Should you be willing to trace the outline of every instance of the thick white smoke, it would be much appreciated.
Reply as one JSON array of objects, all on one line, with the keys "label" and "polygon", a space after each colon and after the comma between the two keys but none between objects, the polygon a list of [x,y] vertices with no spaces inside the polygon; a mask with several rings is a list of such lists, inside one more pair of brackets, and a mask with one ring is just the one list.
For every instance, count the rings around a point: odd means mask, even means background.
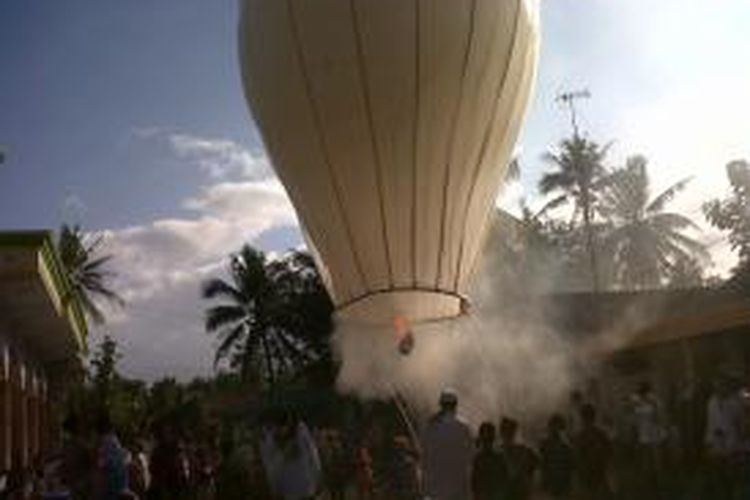
[{"label": "thick white smoke", "polygon": [[479,287],[472,312],[458,319],[412,326],[416,344],[411,354],[404,356],[399,352],[395,333],[391,328],[339,323],[334,339],[342,364],[338,382],[340,390],[366,398],[387,398],[398,392],[419,415],[425,416],[436,410],[438,397],[442,389],[449,387],[457,391],[460,402],[460,414],[475,426],[484,419],[496,420],[500,415],[509,415],[527,422],[539,421],[566,402],[572,386],[573,354],[567,341],[543,320],[545,304],[539,299],[510,307],[498,295],[502,292],[492,287]]}]

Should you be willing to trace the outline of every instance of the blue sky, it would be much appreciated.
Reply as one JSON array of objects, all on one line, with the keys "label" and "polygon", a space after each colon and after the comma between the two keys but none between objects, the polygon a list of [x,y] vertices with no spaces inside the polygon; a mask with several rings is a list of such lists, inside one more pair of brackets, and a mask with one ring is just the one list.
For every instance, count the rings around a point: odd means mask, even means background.
[{"label": "blue sky", "polygon": [[[116,311],[108,328],[126,347],[125,368],[132,374],[151,378],[169,373],[183,377],[211,370],[211,341],[201,329],[200,279],[221,271],[225,254],[248,240],[274,252],[300,243],[294,215],[265,158],[242,98],[236,54],[236,2],[195,0],[128,1],[74,0],[5,0],[0,23],[0,142],[7,150],[6,164],[0,165],[0,228],[54,228],[63,220],[73,220],[109,236],[109,249],[117,255],[118,285],[130,303],[124,311]],[[750,49],[750,3],[744,0],[627,0],[548,0],[542,2],[543,42],[537,91],[518,146],[523,169],[522,182],[508,188],[500,204],[513,209],[522,195],[535,205],[534,186],[544,166],[539,156],[569,130],[566,116],[554,100],[559,91],[587,87],[594,96],[580,106],[582,127],[601,142],[614,141],[610,162],[617,164],[631,153],[645,153],[651,159],[651,173],[657,188],[689,175],[697,178],[674,206],[697,217],[700,200],[725,192],[723,165],[731,159],[750,155],[750,66],[745,62]],[[718,269],[731,261],[721,244],[714,247]],[[718,235],[707,232],[707,241],[718,241]]]},{"label": "blue sky", "polygon": [[176,202],[196,191],[203,183],[200,172],[190,171],[181,161],[135,134],[139,129],[158,127],[188,131],[192,134],[233,140],[249,145],[254,139],[241,95],[235,52],[235,2],[175,1],[167,2],[27,1],[5,1],[0,22],[0,59],[4,69],[0,83],[1,141],[8,146],[8,164],[4,169],[3,188],[14,194],[0,198],[0,226],[48,226],[57,222],[66,196],[77,195],[89,208],[84,219],[87,225],[98,228],[120,226],[175,213]]}]

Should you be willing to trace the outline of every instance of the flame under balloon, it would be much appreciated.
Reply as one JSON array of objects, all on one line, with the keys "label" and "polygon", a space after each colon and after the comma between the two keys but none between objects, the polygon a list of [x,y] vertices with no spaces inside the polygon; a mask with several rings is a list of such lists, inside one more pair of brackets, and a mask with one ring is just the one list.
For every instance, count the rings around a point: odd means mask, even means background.
[{"label": "flame under balloon", "polygon": [[397,315],[394,319],[393,324],[395,333],[398,343],[398,349],[401,354],[405,356],[409,355],[412,351],[415,345],[415,339],[407,319],[401,315]]}]

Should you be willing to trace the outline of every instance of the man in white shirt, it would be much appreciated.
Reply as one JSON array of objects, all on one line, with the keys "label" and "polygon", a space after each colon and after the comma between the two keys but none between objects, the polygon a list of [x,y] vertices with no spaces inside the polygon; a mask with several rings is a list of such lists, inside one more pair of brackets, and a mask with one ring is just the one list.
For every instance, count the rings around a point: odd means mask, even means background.
[{"label": "man in white shirt", "polygon": [[275,418],[273,430],[266,430],[261,443],[261,456],[266,472],[270,487],[276,496],[284,500],[305,500],[314,498],[320,489],[321,481],[321,465],[316,445],[306,425],[300,421],[290,411],[282,411]]},{"label": "man in white shirt", "polygon": [[469,480],[471,463],[473,452],[473,444],[470,429],[457,415],[458,399],[456,393],[450,390],[444,390],[440,397],[440,412],[430,420],[423,432],[421,440],[421,445],[423,456],[423,472],[424,492],[427,497],[434,500],[464,500],[470,497]]},{"label": "man in white shirt", "polygon": [[661,445],[667,436],[666,429],[663,420],[662,410],[660,402],[653,392],[648,382],[644,382],[639,385],[637,392],[633,396],[633,413],[637,442],[642,447],[655,447]]},{"label": "man in white shirt", "polygon": [[738,455],[741,451],[742,441],[743,409],[742,400],[738,390],[733,385],[732,379],[726,375],[722,375],[716,382],[714,391],[708,402],[705,441],[709,454],[707,481],[707,498],[718,499],[734,498],[738,488],[739,468]]},{"label": "man in white shirt", "polygon": [[740,448],[743,413],[742,401],[738,392],[733,390],[729,380],[722,378],[716,384],[714,392],[708,401],[707,414],[707,421],[705,441],[710,451],[716,455],[730,455],[737,452]]}]

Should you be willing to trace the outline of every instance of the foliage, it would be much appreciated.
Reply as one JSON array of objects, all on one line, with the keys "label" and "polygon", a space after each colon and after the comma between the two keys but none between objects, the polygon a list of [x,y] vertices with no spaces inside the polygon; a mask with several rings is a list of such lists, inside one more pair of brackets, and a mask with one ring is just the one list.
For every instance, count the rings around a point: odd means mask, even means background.
[{"label": "foliage", "polygon": [[704,275],[704,267],[698,259],[687,258],[689,259],[678,259],[673,265],[666,284],[668,288],[677,289],[686,289],[702,287],[710,287],[713,280],[718,278]]},{"label": "foliage", "polygon": [[542,158],[556,169],[544,174],[539,183],[540,194],[547,195],[554,193],[560,193],[558,197],[551,200],[543,210],[555,208],[563,204],[572,202],[574,206],[573,221],[580,217],[593,219],[598,189],[607,173],[604,162],[608,149],[589,139],[579,136],[575,136],[561,141],[556,152],[548,152]]},{"label": "foliage", "polygon": [[143,381],[128,379],[120,375],[117,364],[122,357],[116,340],[106,335],[99,343],[89,360],[87,373],[79,383],[74,385],[67,399],[67,412],[76,414],[84,421],[92,424],[96,416],[104,412],[109,414],[117,428],[127,437],[134,436],[142,433],[147,419],[147,401],[148,395],[146,385]]},{"label": "foliage", "polygon": [[[611,171],[603,165],[609,148],[575,134],[561,142],[556,152],[546,154],[545,159],[555,168],[543,175],[539,183],[539,190],[542,195],[552,195],[542,209],[535,213],[522,206],[522,221],[528,234],[525,252],[534,256],[534,267],[544,270],[547,282],[554,281],[568,290],[611,288],[640,289],[665,286],[682,288],[704,284],[703,267],[710,259],[705,247],[690,235],[689,231],[698,228],[687,216],[667,210],[668,204],[689,184],[689,179],[683,179],[655,196],[651,195],[646,158],[639,156],[628,158],[625,166]],[[561,216],[557,208],[566,205],[571,206],[570,216]],[[750,256],[750,226],[748,226],[748,252]]]},{"label": "foliage", "polygon": [[620,287],[631,290],[659,287],[668,282],[677,271],[684,275],[689,271],[695,274],[700,263],[709,260],[707,251],[701,243],[685,234],[686,230],[698,228],[688,217],[674,212],[665,212],[666,207],[689,183],[690,179],[683,179],[652,198],[646,160],[643,156],[634,156],[628,159],[625,166],[614,171],[607,177],[600,195],[599,212],[610,224],[603,243],[616,284]]},{"label": "foliage", "polygon": [[539,191],[544,195],[559,193],[546,204],[542,211],[543,213],[568,203],[573,203],[571,224],[581,219],[583,226],[583,234],[589,261],[589,269],[592,285],[595,290],[599,288],[599,274],[595,244],[596,233],[595,218],[598,195],[607,172],[604,163],[608,148],[574,133],[573,137],[561,141],[557,151],[548,153],[543,158],[556,169],[544,174],[539,183]]},{"label": "foliage", "polygon": [[728,239],[732,250],[738,253],[739,261],[733,271],[736,280],[746,281],[750,273],[750,164],[744,160],[738,160],[729,163],[726,167],[727,175],[732,191],[730,195],[723,199],[716,199],[706,202],[703,207],[704,213],[710,224],[719,229],[728,233]]},{"label": "foliage", "polygon": [[230,257],[229,280],[217,278],[204,283],[203,294],[206,299],[222,299],[222,303],[211,306],[206,312],[205,328],[209,333],[217,333],[220,340],[216,353],[216,363],[227,359],[231,368],[239,372],[245,380],[261,375],[268,386],[272,387],[282,379],[288,379],[316,361],[331,360],[327,341],[332,329],[332,316],[333,306],[309,254],[295,251],[279,259],[269,261],[262,252],[245,244],[240,251]]},{"label": "foliage", "polygon": [[104,268],[112,260],[112,255],[98,255],[103,241],[103,236],[86,236],[79,226],[63,224],[58,235],[57,250],[62,263],[65,269],[72,288],[71,296],[64,300],[77,300],[81,303],[88,318],[99,324],[105,321],[104,315],[96,302],[95,298],[101,298],[113,304],[120,305],[124,303],[123,299],[109,287],[108,283],[114,274]]},{"label": "foliage", "polygon": [[94,354],[90,362],[92,369],[91,375],[94,392],[98,400],[105,404],[109,401],[112,390],[112,386],[119,376],[116,370],[116,364],[121,358],[116,341],[109,336],[107,334],[100,343],[98,349]]}]

